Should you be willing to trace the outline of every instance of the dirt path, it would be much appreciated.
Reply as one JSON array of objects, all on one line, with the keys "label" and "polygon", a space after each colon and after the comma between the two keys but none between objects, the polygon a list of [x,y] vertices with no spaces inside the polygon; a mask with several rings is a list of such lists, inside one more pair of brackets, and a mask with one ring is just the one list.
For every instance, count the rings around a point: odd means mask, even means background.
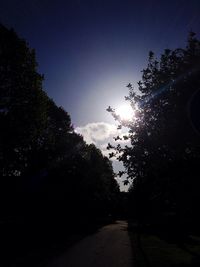
[{"label": "dirt path", "polygon": [[100,231],[93,235],[89,236],[85,238],[74,246],[60,258],[47,265],[47,267],[132,267],[132,251],[127,229],[127,222],[123,221],[117,221],[116,224],[111,224],[102,228]]}]

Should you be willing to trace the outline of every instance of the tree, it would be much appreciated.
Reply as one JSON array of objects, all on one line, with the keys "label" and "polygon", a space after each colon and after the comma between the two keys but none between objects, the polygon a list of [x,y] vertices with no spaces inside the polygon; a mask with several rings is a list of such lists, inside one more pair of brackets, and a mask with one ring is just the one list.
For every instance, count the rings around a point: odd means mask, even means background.
[{"label": "tree", "polygon": [[[0,121],[1,125],[0,140],[0,171],[2,176],[10,176],[14,179],[1,179],[2,184],[1,189],[14,207],[12,212],[16,212],[22,207],[29,212],[31,217],[37,220],[38,216],[47,220],[50,216],[58,220],[58,216],[64,222],[68,215],[76,214],[78,216],[83,213],[91,216],[95,216],[108,214],[112,210],[119,191],[118,185],[114,178],[114,174],[111,163],[94,145],[87,145],[81,136],[74,131],[69,114],[61,107],[56,106],[53,100],[48,97],[42,88],[43,76],[38,73],[34,50],[31,49],[25,41],[19,38],[15,32],[0,25]],[[6,180],[6,184],[2,185],[4,180]],[[1,199],[6,199],[3,195]]]},{"label": "tree", "polygon": [[83,214],[91,216],[106,216],[110,213],[114,212],[115,206],[119,191],[119,186],[114,178],[115,176],[113,170],[112,165],[109,159],[103,156],[100,150],[96,148],[94,144],[88,145],[85,144],[84,146],[80,147],[78,152],[75,156],[75,164],[69,164],[72,166],[70,178],[74,188],[73,195],[70,199],[73,199],[73,203],[77,202],[78,207],[76,208],[83,212]]},{"label": "tree", "polygon": [[20,175],[25,171],[30,163],[28,161],[28,156],[33,148],[40,146],[40,139],[41,133],[44,129],[47,117],[47,101],[48,99],[45,93],[42,89],[43,76],[37,72],[37,64],[35,60],[35,54],[34,50],[30,49],[25,41],[19,38],[13,30],[9,30],[2,25],[0,25],[0,111],[1,133],[1,139],[0,143],[1,151],[0,159],[1,165],[1,173],[3,176]]},{"label": "tree", "polygon": [[73,131],[69,114],[61,107],[57,107],[53,101],[47,96],[42,87],[43,76],[38,73],[34,50],[29,48],[27,43],[22,38],[21,40],[13,30],[9,30],[0,24],[0,112],[0,120],[2,128],[0,145],[1,149],[0,161],[1,163],[1,174],[4,176],[35,176],[40,172],[46,170],[58,161],[62,159],[69,149],[70,143],[70,136]]},{"label": "tree", "polygon": [[[200,41],[196,39],[195,34],[191,32],[188,39],[187,47],[184,49],[177,49],[173,50],[165,49],[159,61],[155,56],[153,52],[149,52],[149,59],[147,68],[143,70],[142,80],[138,82],[138,86],[139,94],[130,83],[128,86],[129,94],[126,98],[131,104],[136,113],[136,118],[132,121],[120,121],[120,125],[128,127],[131,145],[124,148],[119,145],[115,147],[116,152],[120,152],[119,159],[124,163],[128,178],[133,180],[130,191],[134,202],[138,208],[138,216],[148,218],[154,218],[166,211],[173,211],[182,219],[186,217],[185,214],[195,210],[196,205],[199,201],[196,188],[199,188],[199,179],[197,179],[199,171],[200,151],[199,133],[194,129],[195,121],[191,120],[192,100],[194,95],[200,88]],[[116,119],[118,119],[113,109],[109,110]]]}]

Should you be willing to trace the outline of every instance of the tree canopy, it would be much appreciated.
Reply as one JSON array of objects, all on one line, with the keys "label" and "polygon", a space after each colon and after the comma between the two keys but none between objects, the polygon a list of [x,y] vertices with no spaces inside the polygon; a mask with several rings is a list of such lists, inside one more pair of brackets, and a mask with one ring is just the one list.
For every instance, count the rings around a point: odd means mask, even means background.
[{"label": "tree canopy", "polygon": [[164,211],[175,211],[175,213],[190,213],[196,209],[199,202],[198,194],[199,182],[200,143],[198,130],[200,109],[198,107],[200,100],[196,98],[200,87],[200,42],[196,37],[192,31],[189,35],[187,45],[185,49],[179,48],[174,50],[166,49],[158,60],[152,51],[149,54],[148,65],[142,72],[142,80],[138,82],[138,86],[137,90],[130,84],[128,84],[129,94],[125,99],[131,103],[136,115],[132,121],[122,121],[116,116],[114,108],[109,110],[112,114],[119,122],[121,127],[126,126],[129,130],[130,146],[123,147],[119,145],[115,147],[109,145],[108,148],[114,148],[119,159],[124,164],[128,179],[132,180],[130,191],[137,207],[144,216],[150,213],[159,214]]},{"label": "tree canopy", "polygon": [[[104,206],[107,206],[107,215],[113,208],[114,203],[119,190],[114,174],[111,163],[94,145],[87,145],[81,136],[76,133],[71,124],[71,120],[69,115],[63,108],[56,105],[53,100],[48,97],[42,87],[43,75],[38,73],[35,55],[35,51],[29,47],[26,41],[18,37],[14,30],[10,30],[0,24],[0,122],[1,126],[0,139],[0,165],[1,181],[7,181],[7,190],[5,190],[6,186],[2,186],[2,190],[8,193],[13,192],[15,186],[19,190],[26,200],[22,206],[29,204],[35,211],[42,210],[42,206],[45,205],[45,210],[64,217],[68,214],[78,214],[82,213],[89,214],[92,209],[98,214],[102,212]],[[12,195],[11,198],[16,197],[16,200],[21,197]],[[66,212],[62,211],[66,208]],[[12,183],[10,178],[13,178]],[[89,216],[94,216],[94,213]]]}]

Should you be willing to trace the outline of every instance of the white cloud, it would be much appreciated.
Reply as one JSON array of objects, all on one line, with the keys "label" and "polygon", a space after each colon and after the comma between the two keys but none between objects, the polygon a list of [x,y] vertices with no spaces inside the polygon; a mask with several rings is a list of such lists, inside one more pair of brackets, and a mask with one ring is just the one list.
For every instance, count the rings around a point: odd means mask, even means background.
[{"label": "white cloud", "polygon": [[[108,151],[107,146],[109,144],[106,143],[104,144],[100,144],[99,147],[100,151],[101,150],[103,155],[109,158],[109,153],[112,153],[113,152],[114,154],[115,150],[113,149],[109,149]],[[117,159],[114,157],[113,156],[112,161]]]},{"label": "white cloud", "polygon": [[78,127],[74,130],[78,133],[82,135],[85,141],[89,144],[93,143],[98,146],[99,145],[102,143],[105,143],[107,140],[109,143],[109,139],[112,138],[118,134],[118,131],[116,125],[103,122],[98,122],[94,123],[90,123],[82,127]]},{"label": "white cloud", "polygon": [[[107,150],[107,146],[109,142],[111,145],[115,145],[119,143],[123,146],[124,145],[129,143],[131,141],[127,140],[124,140],[123,136],[128,134],[125,130],[117,129],[116,125],[103,122],[98,122],[94,123],[88,123],[87,125],[75,128],[75,132],[76,132],[82,135],[87,144],[94,144],[102,151],[103,155],[109,157],[109,153],[116,152],[112,149]],[[120,162],[115,158],[117,157],[113,157],[112,160],[115,173],[116,172],[117,172],[124,169],[123,166],[122,162]],[[121,178],[117,178],[117,180],[119,184],[122,191],[127,191],[128,187],[123,185],[123,178],[126,179],[123,177]],[[118,136],[123,140],[118,140],[115,142],[113,138],[117,136]]]},{"label": "white cloud", "polygon": [[[123,130],[119,129],[118,130],[116,125],[103,122],[97,122],[93,123],[88,123],[88,124],[84,126],[78,127],[75,129],[76,132],[82,135],[87,144],[95,144],[102,152],[105,156],[109,157],[109,153],[114,152],[114,150],[113,149],[107,150],[107,146],[109,142],[110,144],[115,145],[119,143],[122,145],[129,143],[129,140],[124,140],[123,136],[128,134]],[[120,140],[114,141],[114,137],[118,136],[122,139]],[[112,160],[117,160],[113,156]]]}]

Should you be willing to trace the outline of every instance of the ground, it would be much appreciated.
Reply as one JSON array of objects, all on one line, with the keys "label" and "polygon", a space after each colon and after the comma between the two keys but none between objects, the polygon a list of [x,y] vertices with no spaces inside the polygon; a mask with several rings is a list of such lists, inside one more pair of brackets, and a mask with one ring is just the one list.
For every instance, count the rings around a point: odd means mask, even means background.
[{"label": "ground", "polygon": [[50,267],[112,267],[133,267],[132,249],[127,228],[127,222],[123,221],[117,221],[116,223],[108,225],[100,229],[98,232],[83,239],[78,243],[72,247],[65,253],[58,258],[50,262],[45,266]]}]

